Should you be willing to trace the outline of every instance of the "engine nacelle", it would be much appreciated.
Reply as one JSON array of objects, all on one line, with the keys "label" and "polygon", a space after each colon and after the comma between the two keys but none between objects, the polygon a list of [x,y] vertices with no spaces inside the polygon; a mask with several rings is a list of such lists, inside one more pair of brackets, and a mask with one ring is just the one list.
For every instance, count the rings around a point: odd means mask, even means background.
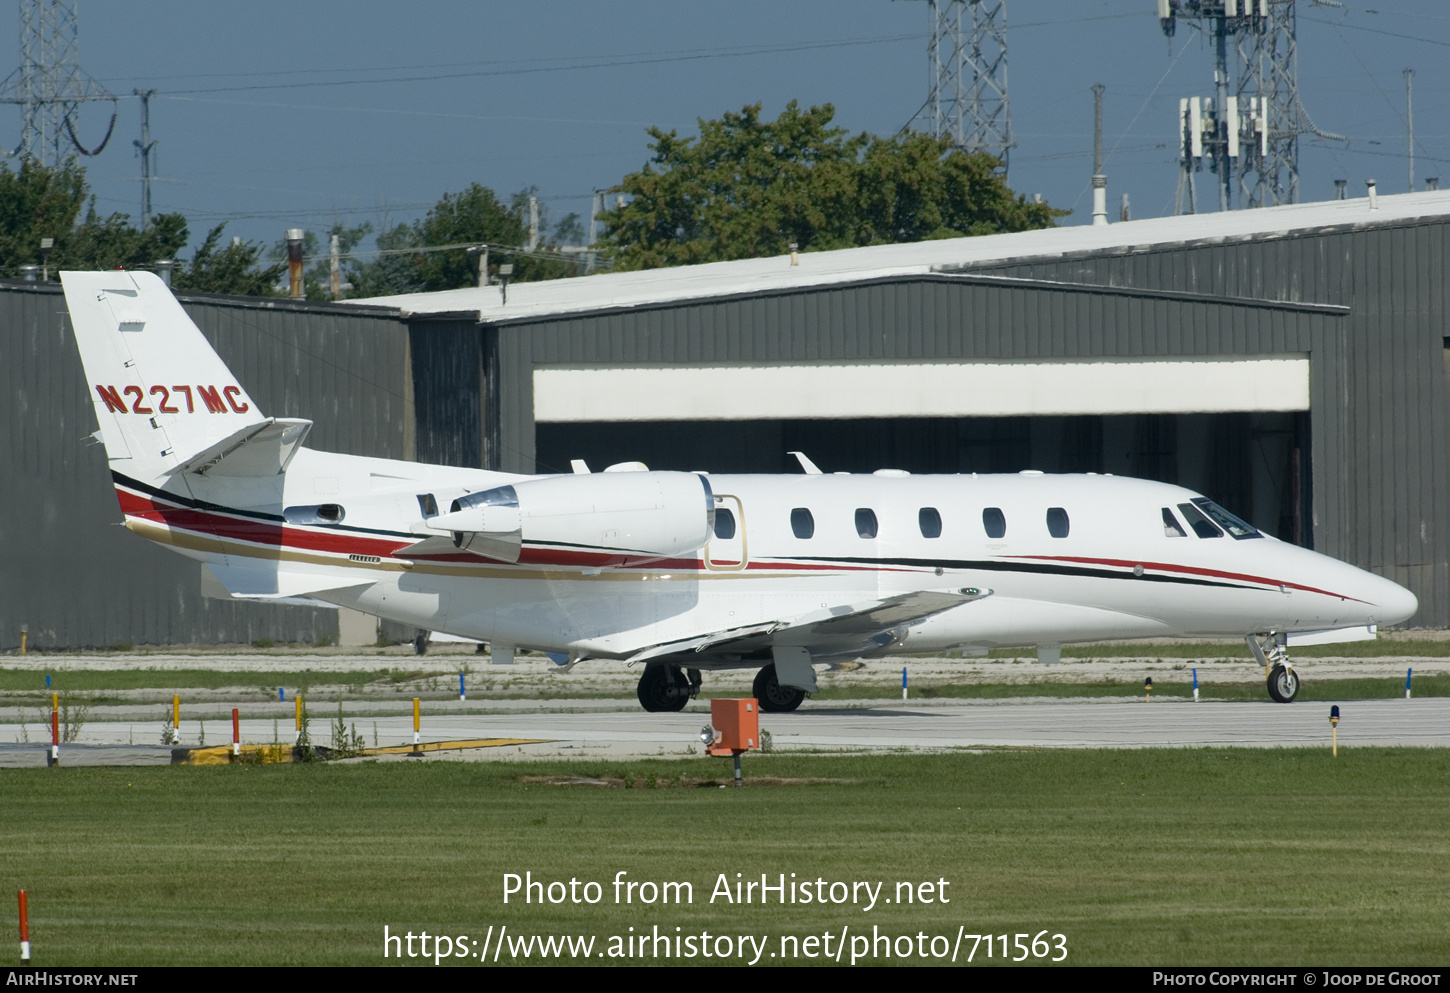
[{"label": "engine nacelle", "polygon": [[547,550],[554,559],[562,552],[584,566],[636,565],[697,552],[710,540],[714,524],[714,496],[704,475],[680,472],[620,472],[545,477],[523,481],[459,498],[452,503],[449,513],[431,519],[430,526],[452,531],[456,547],[487,558],[508,562],[520,561],[525,544]]}]

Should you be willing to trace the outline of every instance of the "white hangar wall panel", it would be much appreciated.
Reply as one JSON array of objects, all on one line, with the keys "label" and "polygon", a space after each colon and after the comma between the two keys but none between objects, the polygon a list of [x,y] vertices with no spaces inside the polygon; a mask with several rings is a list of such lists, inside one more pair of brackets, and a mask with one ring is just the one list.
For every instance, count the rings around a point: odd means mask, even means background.
[{"label": "white hangar wall panel", "polygon": [[[59,285],[0,285],[0,347],[7,358],[0,433],[8,464],[0,479],[0,543],[7,551],[0,565],[0,649],[15,649],[24,623],[32,648],[235,642],[311,642],[338,634],[335,610],[214,601],[201,597],[199,565],[124,531],[103,449],[88,439],[97,426]],[[216,297],[188,297],[182,303],[266,413],[315,419],[311,445],[342,451],[403,458],[409,415],[405,405],[406,326],[396,319],[331,308]]]},{"label": "white hangar wall panel", "polygon": [[987,417],[1295,411],[1309,410],[1309,361],[1307,355],[1277,356],[1199,356],[1175,359],[1085,359],[1044,361],[852,363],[817,365],[768,365],[536,368],[533,375],[535,422],[762,420],[766,419]]}]

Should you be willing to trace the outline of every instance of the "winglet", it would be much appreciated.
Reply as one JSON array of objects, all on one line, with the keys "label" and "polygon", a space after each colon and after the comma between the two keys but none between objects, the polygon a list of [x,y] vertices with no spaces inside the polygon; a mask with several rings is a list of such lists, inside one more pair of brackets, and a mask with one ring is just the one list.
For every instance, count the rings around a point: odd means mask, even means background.
[{"label": "winglet", "polygon": [[814,475],[823,475],[822,471],[802,452],[798,451],[793,451],[786,453],[796,457],[804,473]]}]

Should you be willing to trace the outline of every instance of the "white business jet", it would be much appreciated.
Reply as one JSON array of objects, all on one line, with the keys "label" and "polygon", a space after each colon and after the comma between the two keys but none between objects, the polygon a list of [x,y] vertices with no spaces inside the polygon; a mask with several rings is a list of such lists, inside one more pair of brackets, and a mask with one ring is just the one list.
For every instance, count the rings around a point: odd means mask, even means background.
[{"label": "white business jet", "polygon": [[1299,691],[1288,645],[1373,638],[1377,625],[1401,623],[1418,609],[1415,595],[1386,579],[1267,536],[1197,493],[1173,485],[1104,475],[998,475],[822,474],[801,454],[801,475],[736,475],[650,471],[636,462],[592,474],[581,461],[571,475],[524,475],[325,453],[303,447],[311,421],[264,416],[161,281],[149,272],[63,272],[64,290],[126,528],[199,561],[228,597],[258,601],[320,601],[491,644],[496,658],[521,648],[548,652],[566,669],[588,659],[642,664],[637,696],[648,711],[680,710],[700,688],[702,670],[758,668],[754,689],[763,711],[792,711],[816,685],[814,665],[866,657],[1036,645],[1040,660],[1055,661],[1062,644],[1150,637],[1242,637],[1265,670],[1271,698],[1288,703]]}]

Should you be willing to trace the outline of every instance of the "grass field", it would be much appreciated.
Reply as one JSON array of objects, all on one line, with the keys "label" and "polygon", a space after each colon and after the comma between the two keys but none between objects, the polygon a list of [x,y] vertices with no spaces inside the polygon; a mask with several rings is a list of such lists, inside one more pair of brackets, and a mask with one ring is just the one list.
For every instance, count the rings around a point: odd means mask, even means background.
[{"label": "grass field", "polygon": [[[135,702],[136,697],[111,696],[108,691],[156,690],[143,699],[165,700],[171,693],[192,689],[238,689],[237,701],[275,700],[277,686],[287,687],[290,695],[307,694],[314,685],[329,688],[321,700],[420,695],[425,698],[456,699],[456,673],[413,670],[250,672],[243,671],[135,669],[131,670],[69,670],[52,675],[52,690],[81,695],[88,704],[101,705]],[[1024,682],[956,682],[912,684],[911,698],[998,699],[1021,697],[1140,697],[1144,690],[1139,680],[1058,681],[1050,674]],[[1305,681],[1301,687],[1300,700],[1389,699],[1404,695],[1404,677],[1355,677]],[[523,697],[536,699],[629,698],[630,694],[607,688],[589,689],[566,683],[554,688],[526,682],[506,688],[487,685],[481,692],[478,679],[473,684],[477,699]],[[48,705],[44,670],[0,669],[0,703]],[[1200,698],[1205,700],[1256,701],[1265,698],[1264,681],[1218,683],[1207,669],[1201,675]],[[897,689],[876,684],[849,684],[825,685],[811,699],[840,700],[895,698]],[[1192,697],[1190,675],[1181,672],[1155,672],[1154,696]],[[1415,677],[1414,694],[1418,697],[1450,696],[1450,674],[1430,674]],[[701,698],[739,695],[729,687],[712,691],[708,684]]]},{"label": "grass field", "polygon": [[[1344,749],[1336,761],[1325,750],[1018,751],[920,756],[748,756],[746,777],[830,778],[833,782],[723,789],[671,784],[729,774],[721,760],[577,764],[412,763],[0,771],[0,858],[6,890],[28,889],[36,964],[383,964],[383,929],[483,938],[490,927],[507,925],[510,934],[597,935],[594,955],[609,951],[608,936],[659,927],[663,933],[766,936],[764,964],[786,935],[906,935],[1064,933],[1069,964],[1442,964],[1450,958],[1449,752],[1413,749]],[[799,880],[884,882],[881,897],[894,896],[896,883],[946,880],[950,904],[739,906],[708,902],[718,874],[746,878],[795,872]],[[527,871],[537,879],[604,883],[598,905],[503,904],[503,875]],[[632,881],[691,882],[695,901],[683,906],[615,905],[611,881],[623,869]],[[543,785],[521,776],[612,776],[635,788]],[[13,935],[14,896],[0,922]]]},{"label": "grass field", "polygon": [[[1143,684],[1137,681],[1053,682],[1045,680],[1023,683],[954,683],[912,688],[913,699],[999,699],[1029,697],[1074,698],[1091,697],[1143,698]],[[1297,699],[1301,701],[1313,700],[1386,699],[1404,697],[1405,681],[1402,676],[1390,677],[1352,677],[1303,682]],[[1267,698],[1264,680],[1250,682],[1220,683],[1203,682],[1200,687],[1200,700],[1237,701],[1259,701]],[[886,695],[879,687],[832,686],[810,696],[815,700],[878,699]],[[1415,697],[1438,697],[1450,695],[1450,673],[1415,676],[1413,690]],[[1165,682],[1162,673],[1155,673],[1154,697],[1192,698],[1192,682]]]}]

